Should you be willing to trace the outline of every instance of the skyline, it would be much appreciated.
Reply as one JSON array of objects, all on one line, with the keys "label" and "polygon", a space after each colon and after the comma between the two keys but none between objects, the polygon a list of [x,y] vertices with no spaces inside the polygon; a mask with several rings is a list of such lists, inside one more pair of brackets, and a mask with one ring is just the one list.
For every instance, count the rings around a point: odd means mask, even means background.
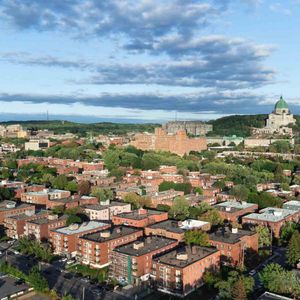
[{"label": "skyline", "polygon": [[282,94],[295,114],[300,114],[300,99],[297,94],[297,86],[300,37],[297,31],[299,24],[300,0],[281,1],[253,0],[221,1],[173,0],[159,1],[153,0],[133,1],[127,0],[121,1],[113,0],[102,2],[94,0],[78,1],[0,0],[0,37],[2,42],[0,53],[1,80],[0,85],[0,120],[6,120],[10,116],[17,119],[34,119],[37,115],[46,116],[46,110],[52,116],[60,116],[74,120],[128,120],[134,122],[160,122],[177,119],[191,119],[208,120],[232,114],[242,114],[269,113]]}]

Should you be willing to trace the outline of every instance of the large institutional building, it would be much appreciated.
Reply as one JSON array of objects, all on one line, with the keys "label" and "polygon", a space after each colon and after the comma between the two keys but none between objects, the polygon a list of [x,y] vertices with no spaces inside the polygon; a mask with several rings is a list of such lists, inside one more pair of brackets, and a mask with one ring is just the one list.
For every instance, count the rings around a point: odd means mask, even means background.
[{"label": "large institutional building", "polygon": [[292,113],[291,115],[287,102],[282,98],[284,97],[280,97],[280,99],[276,102],[275,107],[273,111],[268,117],[266,121],[266,126],[263,128],[255,128],[253,132],[255,134],[267,134],[292,135],[292,128],[287,127],[291,124],[295,124],[296,122],[296,118],[295,120]]},{"label": "large institutional building", "polygon": [[213,125],[209,124],[199,121],[170,121],[163,125],[162,128],[169,133],[174,134],[180,130],[184,130],[189,134],[196,136],[204,136],[209,132],[213,130]]},{"label": "large institutional building", "polygon": [[169,133],[161,128],[156,128],[154,134],[146,133],[139,133],[135,135],[134,139],[130,144],[134,146],[139,149],[146,150],[155,150],[168,151],[176,154],[182,156],[192,151],[201,151],[207,149],[207,140],[205,137],[193,138],[189,138],[185,130],[180,130],[173,134]]}]

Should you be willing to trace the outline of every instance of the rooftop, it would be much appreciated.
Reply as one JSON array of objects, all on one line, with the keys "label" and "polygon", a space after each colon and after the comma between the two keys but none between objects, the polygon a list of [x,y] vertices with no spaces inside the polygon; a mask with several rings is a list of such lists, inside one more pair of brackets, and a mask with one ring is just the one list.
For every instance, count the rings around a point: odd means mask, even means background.
[{"label": "rooftop", "polygon": [[60,217],[55,219],[50,219],[47,217],[34,219],[34,220],[29,221],[29,223],[37,224],[38,225],[47,224],[58,221],[67,219],[69,217],[66,215],[64,215]]},{"label": "rooftop", "polygon": [[272,207],[268,207],[268,208],[263,209],[258,213],[252,213],[247,215],[242,219],[251,219],[264,221],[277,222],[284,220],[287,217],[296,213],[295,211],[289,209],[277,208]]},{"label": "rooftop", "polygon": [[283,204],[283,208],[293,210],[300,210],[300,201],[294,200],[290,200],[292,201],[288,201]]},{"label": "rooftop", "polygon": [[155,262],[161,263],[176,267],[183,268],[200,260],[218,251],[217,249],[213,248],[203,247],[197,246],[193,246],[191,247],[186,245],[177,248],[159,256],[155,258],[154,259]]},{"label": "rooftop", "polygon": [[111,207],[118,206],[122,206],[129,205],[129,204],[125,202],[115,201],[110,201],[110,203],[108,204],[102,205],[101,203],[92,205],[86,205],[85,208],[88,209],[97,210],[101,210]]},{"label": "rooftop", "polygon": [[52,231],[67,235],[77,234],[79,233],[83,233],[86,231],[88,231],[98,229],[100,230],[101,228],[106,226],[109,224],[105,223],[96,221],[88,221],[90,222],[86,222],[80,225],[76,224],[72,224],[68,226],[59,228]]},{"label": "rooftop", "polygon": [[177,243],[177,240],[175,240],[163,237],[155,236],[151,236],[153,237],[145,237],[131,243],[115,248],[114,251],[118,252],[132,256],[141,256],[146,254],[157,250],[172,244]]},{"label": "rooftop", "polygon": [[[106,241],[115,239],[120,237],[129,235],[141,231],[141,229],[137,229],[132,227],[124,226],[116,226],[111,228],[103,230],[99,230],[99,231],[82,236],[84,239],[92,241],[101,243]],[[103,235],[104,232],[108,234]]]},{"label": "rooftop", "polygon": [[209,235],[209,239],[215,241],[221,242],[229,244],[234,244],[239,242],[242,237],[247,236],[251,236],[256,234],[256,233],[251,231],[238,229],[234,229],[237,231],[232,230],[231,232],[229,229],[225,228],[222,228],[210,234]]},{"label": "rooftop", "polygon": [[265,293],[258,297],[257,300],[292,300],[292,298],[290,298],[283,296],[268,292],[265,292]]},{"label": "rooftop", "polygon": [[224,202],[219,203],[215,205],[214,206],[214,207],[221,211],[232,212],[234,212],[246,209],[257,205],[253,203],[251,203],[234,201],[226,201]]},{"label": "rooftop", "polygon": [[0,203],[0,211],[5,211],[13,209],[19,209],[29,207],[27,208],[34,206],[29,204],[24,203],[18,204],[16,202],[7,200],[5,200]]},{"label": "rooftop", "polygon": [[140,210],[135,210],[131,212],[126,213],[122,213],[116,216],[118,217],[130,219],[137,220],[142,220],[147,218],[152,215],[159,215],[167,213],[165,212],[148,209],[138,209]]},{"label": "rooftop", "polygon": [[184,233],[184,230],[179,227],[178,225],[178,221],[168,219],[168,220],[153,224],[147,227],[157,229],[162,229],[166,230],[170,232],[179,233]]}]

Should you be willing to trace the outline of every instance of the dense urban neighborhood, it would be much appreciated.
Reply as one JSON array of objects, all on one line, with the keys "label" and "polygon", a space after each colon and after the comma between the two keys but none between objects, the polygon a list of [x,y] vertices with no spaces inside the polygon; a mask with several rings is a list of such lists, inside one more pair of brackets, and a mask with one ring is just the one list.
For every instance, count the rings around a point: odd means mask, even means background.
[{"label": "dense urban neighborhood", "polygon": [[167,299],[175,298],[196,299],[300,299],[300,160],[296,121],[283,98],[279,98],[264,127],[251,126],[251,136],[216,136],[212,123],[175,121],[157,127],[150,125],[148,133],[136,127],[123,133],[117,132],[102,133],[101,129],[77,133],[69,131],[62,132],[57,122],[54,128],[42,128],[16,124],[1,124],[0,129],[1,140],[0,201],[1,240],[0,245],[1,299],[13,298],[28,293],[56,299]]}]

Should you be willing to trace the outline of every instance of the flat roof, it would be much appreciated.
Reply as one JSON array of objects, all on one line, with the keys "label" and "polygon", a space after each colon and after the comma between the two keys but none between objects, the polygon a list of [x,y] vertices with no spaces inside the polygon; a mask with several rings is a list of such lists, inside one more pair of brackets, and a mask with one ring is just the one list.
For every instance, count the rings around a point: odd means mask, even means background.
[{"label": "flat roof", "polygon": [[[160,263],[166,264],[172,266],[183,268],[200,260],[218,251],[216,248],[212,248],[197,246],[189,246],[185,245],[174,249],[164,254],[160,255],[155,258],[154,259],[155,262]],[[178,254],[187,255],[187,259],[178,259]]]},{"label": "flat roof", "polygon": [[283,296],[268,292],[266,292],[264,293],[256,299],[259,300],[292,300],[292,298],[290,298]]},{"label": "flat roof", "polygon": [[[118,252],[132,256],[141,256],[146,254],[157,250],[177,242],[177,240],[167,238],[159,236],[150,236],[148,237],[144,237],[138,240],[122,246],[115,248],[114,251]],[[134,246],[138,244],[142,245],[139,249],[135,249]]]},{"label": "flat roof", "polygon": [[100,203],[98,204],[86,205],[85,207],[86,209],[99,210],[99,211],[105,209],[110,208],[108,207],[121,206],[129,205],[131,204],[119,201],[111,201],[110,204],[106,205],[101,205]]},{"label": "flat roof", "polygon": [[300,210],[300,201],[294,200],[290,200],[292,201],[288,201],[283,204],[283,208],[292,209],[288,207],[294,207]]},{"label": "flat roof", "polygon": [[[138,232],[142,231],[142,229],[138,229],[133,227],[125,226],[120,225],[122,226],[116,226],[106,229],[97,231],[97,232],[87,234],[82,236],[81,238],[92,241],[101,243],[106,241],[115,239],[120,237],[129,235]],[[105,237],[106,236],[101,236],[102,231],[109,232],[109,236]]]},{"label": "flat roof", "polygon": [[81,233],[92,230],[97,229],[108,225],[107,223],[96,221],[89,221],[77,226],[75,225],[77,224],[72,224],[68,226],[63,227],[52,230],[52,231],[67,235],[69,235]]},{"label": "flat roof", "polygon": [[25,204],[27,203],[16,204],[15,206],[11,206],[7,207],[6,205],[14,204],[13,201],[11,201],[4,203],[4,200],[0,205],[0,211],[4,211],[17,209],[24,208],[28,207],[28,208],[33,206],[33,204]]},{"label": "flat roof", "polygon": [[245,219],[251,219],[265,221],[276,222],[284,220],[287,217],[296,213],[297,212],[293,210],[280,208],[269,207],[264,209],[263,209],[258,213],[252,213],[247,215],[242,218]]},{"label": "flat roof", "polygon": [[223,242],[229,244],[234,244],[240,241],[241,238],[245,236],[251,236],[257,233],[247,230],[243,230],[239,229],[238,228],[237,233],[234,233],[228,229],[220,229],[210,234],[209,235],[209,239],[215,241]]},{"label": "flat roof", "polygon": [[118,214],[117,217],[125,218],[129,219],[138,220],[142,220],[149,217],[149,216],[154,215],[159,215],[167,213],[165,212],[159,211],[148,209],[147,208],[146,213],[143,214],[139,213],[139,210],[135,210],[131,212]]},{"label": "flat roof", "polygon": [[[244,202],[232,201],[226,201],[224,202],[219,203],[215,205],[214,206],[214,207],[221,211],[232,212],[238,211],[249,208],[256,205],[257,204]],[[226,208],[228,208],[231,210],[226,210]]]},{"label": "flat roof", "polygon": [[47,217],[34,219],[28,222],[29,223],[37,224],[39,225],[51,223],[53,222],[67,219],[69,217],[66,215],[64,215],[56,219],[50,219]]},{"label": "flat roof", "polygon": [[157,223],[148,226],[146,227],[157,229],[164,229],[170,232],[179,233],[184,233],[184,230],[179,227],[178,225],[178,221],[174,220],[171,220],[170,219]]}]

